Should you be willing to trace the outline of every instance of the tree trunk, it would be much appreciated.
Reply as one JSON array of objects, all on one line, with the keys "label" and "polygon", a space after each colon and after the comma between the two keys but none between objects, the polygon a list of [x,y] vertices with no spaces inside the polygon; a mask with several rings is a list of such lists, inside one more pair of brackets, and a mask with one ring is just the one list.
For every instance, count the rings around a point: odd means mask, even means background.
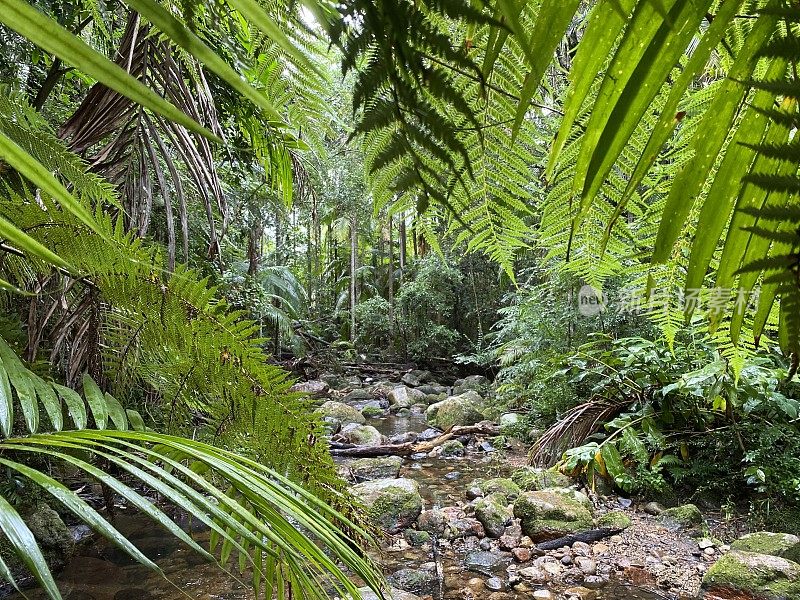
[{"label": "tree trunk", "polygon": [[407,234],[406,225],[405,214],[401,214],[399,228],[399,270],[400,268],[399,279],[400,285],[402,286],[404,279],[404,274],[406,263]]},{"label": "tree trunk", "polygon": [[387,271],[388,279],[387,283],[388,291],[388,297],[389,309],[388,313],[390,342],[390,347],[393,352],[394,346],[394,310],[395,306],[394,287],[394,251],[393,228],[393,219],[390,215],[388,219],[388,266]]},{"label": "tree trunk", "polygon": [[350,338],[351,342],[355,342],[356,332],[356,321],[355,310],[357,302],[357,293],[356,284],[358,264],[357,249],[357,220],[356,213],[352,212],[350,224],[350,318]]}]

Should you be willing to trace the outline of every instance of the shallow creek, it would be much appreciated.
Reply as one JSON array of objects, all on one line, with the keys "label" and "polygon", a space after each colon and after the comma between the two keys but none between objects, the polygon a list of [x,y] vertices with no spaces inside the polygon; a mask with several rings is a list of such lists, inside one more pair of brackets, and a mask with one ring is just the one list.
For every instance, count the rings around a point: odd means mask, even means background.
[{"label": "shallow creek", "polygon": [[[58,577],[58,583],[65,598],[72,600],[144,600],[198,598],[206,600],[249,599],[253,596],[247,583],[210,565],[143,517],[121,513],[115,519],[115,525],[162,568],[168,580],[149,570],[134,563],[114,546],[102,541],[91,543],[72,559]],[[460,458],[424,458],[420,460],[405,459],[400,475],[418,480],[426,508],[453,505],[463,500],[466,487],[475,478],[497,477],[505,474],[504,463],[496,454],[472,451]],[[463,564],[466,548],[442,548],[435,552],[431,546],[410,547],[396,539],[384,542],[381,554],[377,555],[388,575],[402,568],[417,568],[438,558],[441,575],[439,598],[489,598],[489,590],[477,591],[470,597],[462,590],[476,587],[476,577],[485,580],[490,576],[465,570]],[[612,582],[594,593],[593,600],[665,600],[671,596],[634,588]],[[406,418],[393,416],[368,420],[386,436],[427,429],[423,416],[413,415]],[[28,598],[44,599],[44,595],[38,591],[28,591]],[[533,598],[530,594],[509,592],[513,598]],[[195,535],[202,540],[207,535],[200,530]],[[553,589],[554,598],[561,598],[560,590]],[[503,570],[496,574],[502,578]]]}]

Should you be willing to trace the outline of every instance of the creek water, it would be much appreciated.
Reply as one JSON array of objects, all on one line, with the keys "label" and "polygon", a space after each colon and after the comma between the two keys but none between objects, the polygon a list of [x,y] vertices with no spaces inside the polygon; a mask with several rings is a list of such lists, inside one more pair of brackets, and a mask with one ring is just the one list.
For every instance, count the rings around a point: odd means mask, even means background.
[{"label": "creek water", "polygon": [[[57,581],[65,600],[149,600],[195,598],[203,600],[232,600],[253,598],[245,577],[239,580],[235,565],[228,574],[207,562],[143,517],[123,511],[114,518],[114,525],[126,535],[148,556],[159,564],[166,578],[135,563],[116,547],[102,540],[85,545],[59,575]],[[494,453],[468,451],[464,458],[424,458],[420,460],[405,459],[400,475],[418,481],[426,508],[437,506],[451,506],[464,499],[465,490],[473,479],[506,475],[505,461]],[[402,568],[417,568],[438,558],[443,573],[439,597],[447,599],[465,599],[463,589],[476,583],[475,578],[487,579],[489,575],[470,572],[463,568],[465,549],[442,549],[435,558],[431,545],[416,548],[403,545],[399,548],[396,541],[386,541],[377,557],[388,575]],[[666,600],[667,595],[629,587],[612,581],[593,596],[594,600]],[[407,417],[388,416],[384,418],[370,419],[370,423],[387,436],[413,431],[422,431],[428,427],[421,414]],[[45,596],[40,590],[25,591],[29,599],[44,600]],[[528,593],[509,592],[513,598],[532,598]],[[474,593],[473,598],[489,598],[490,591]],[[203,542],[208,534],[198,530],[194,535]],[[178,516],[177,521],[188,529],[192,526]],[[555,599],[560,597],[559,590],[553,588]]]}]

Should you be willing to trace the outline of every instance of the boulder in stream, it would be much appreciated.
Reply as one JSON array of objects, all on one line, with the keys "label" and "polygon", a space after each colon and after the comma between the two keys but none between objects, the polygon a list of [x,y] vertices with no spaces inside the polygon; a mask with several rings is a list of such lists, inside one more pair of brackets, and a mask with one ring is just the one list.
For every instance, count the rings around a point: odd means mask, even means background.
[{"label": "boulder in stream", "polygon": [[411,526],[420,514],[422,510],[422,499],[419,492],[419,486],[416,481],[405,478],[390,479],[386,478],[363,482],[352,487],[351,492],[368,510],[371,519],[375,524],[388,533],[393,534]]},{"label": "boulder in stream", "polygon": [[491,385],[489,381],[486,377],[479,375],[471,375],[469,376],[455,381],[453,387],[453,395],[458,395],[471,390],[483,395],[485,395],[490,389]]},{"label": "boulder in stream", "polygon": [[388,578],[388,582],[393,586],[399,589],[416,594],[432,596],[438,592],[439,581],[434,573],[420,569],[405,568],[397,571]]},{"label": "boulder in stream", "polygon": [[[395,588],[392,588],[383,594],[383,600],[421,600],[418,595]],[[381,600],[381,598],[374,592],[367,587],[358,588],[359,595],[357,600]]]},{"label": "boulder in stream", "polygon": [[335,401],[327,401],[320,406],[316,412],[327,422],[338,426],[350,423],[355,423],[362,424],[366,422],[365,418],[359,410],[344,403]]},{"label": "boulder in stream", "polygon": [[409,408],[415,404],[424,402],[425,398],[424,394],[418,390],[404,386],[397,386],[388,393],[388,399],[390,403],[390,408],[395,411],[402,409]]},{"label": "boulder in stream", "polygon": [[329,384],[320,380],[311,380],[309,381],[295,383],[290,389],[290,391],[305,394],[313,398],[322,398],[327,396],[330,390]]},{"label": "boulder in stream", "polygon": [[500,538],[505,532],[506,526],[511,520],[513,515],[511,510],[509,510],[507,497],[501,493],[493,493],[479,499],[475,503],[475,517],[483,526],[487,536],[493,538]]},{"label": "boulder in stream", "polygon": [[800,563],[800,537],[786,533],[758,532],[748,534],[730,544],[731,550],[750,552],[765,554],[784,558],[788,560]]},{"label": "boulder in stream", "polygon": [[412,370],[402,376],[401,380],[405,385],[413,387],[419,387],[424,384],[432,382],[433,380],[432,374],[426,370]]},{"label": "boulder in stream", "polygon": [[790,600],[800,598],[800,564],[772,555],[732,550],[710,567],[703,578],[703,587],[706,600],[746,599],[773,600]]},{"label": "boulder in stream", "polygon": [[385,457],[365,458],[354,460],[346,466],[352,476],[352,478],[358,482],[370,481],[378,479],[397,478],[403,461],[401,457],[397,456],[387,456]]},{"label": "boulder in stream", "polygon": [[334,439],[343,442],[360,446],[378,446],[386,443],[386,439],[375,427],[368,425],[363,425],[355,423],[351,423],[343,427]]},{"label": "boulder in stream", "polygon": [[572,490],[555,488],[543,490],[523,492],[514,503],[514,516],[520,519],[523,532],[536,543],[591,529],[594,525],[591,510],[591,503],[586,496]]},{"label": "boulder in stream", "polygon": [[446,430],[454,426],[474,425],[486,419],[481,411],[482,398],[477,393],[470,391],[461,395],[449,397],[442,401],[434,403],[427,408],[425,415],[429,424],[442,430]]},{"label": "boulder in stream", "polygon": [[545,469],[527,466],[515,470],[511,475],[511,480],[519,486],[524,491],[533,491],[556,487],[561,487],[566,488],[573,484],[573,480],[567,476],[553,469]]}]

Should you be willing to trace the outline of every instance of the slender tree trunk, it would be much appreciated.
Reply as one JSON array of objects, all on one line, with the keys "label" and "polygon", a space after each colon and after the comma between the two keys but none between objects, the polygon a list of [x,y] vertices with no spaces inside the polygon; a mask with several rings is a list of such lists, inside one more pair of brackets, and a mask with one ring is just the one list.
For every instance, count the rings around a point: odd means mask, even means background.
[{"label": "slender tree trunk", "polygon": [[357,220],[356,213],[351,214],[350,231],[350,318],[350,340],[355,343],[356,327],[356,321],[355,310],[357,301],[356,276],[358,267],[357,246]]},{"label": "slender tree trunk", "polygon": [[393,218],[389,215],[388,222],[388,266],[387,271],[388,279],[387,283],[388,289],[388,297],[389,309],[388,313],[390,341],[390,348],[394,349],[394,306],[395,302],[394,293],[394,251],[393,228]]},{"label": "slender tree trunk", "polygon": [[399,234],[399,267],[400,271],[399,276],[399,280],[401,287],[404,281],[404,275],[406,263],[407,233],[405,215],[404,213],[400,215]]}]

